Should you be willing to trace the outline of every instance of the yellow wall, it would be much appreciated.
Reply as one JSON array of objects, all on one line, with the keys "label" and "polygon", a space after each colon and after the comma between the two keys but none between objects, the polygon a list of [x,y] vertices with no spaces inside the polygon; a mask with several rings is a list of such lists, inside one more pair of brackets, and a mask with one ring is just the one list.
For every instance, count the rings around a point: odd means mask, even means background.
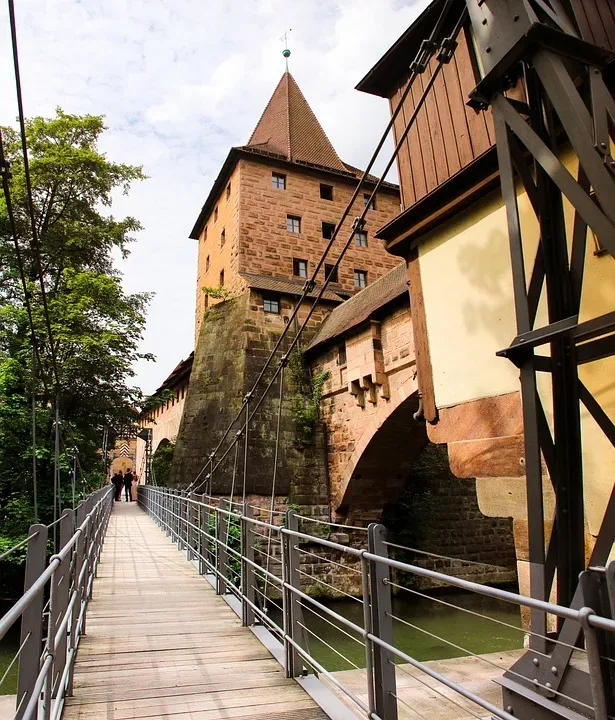
[{"label": "yellow wall", "polygon": [[[441,226],[427,237],[418,250],[437,406],[444,407],[519,390],[518,371],[510,361],[495,356],[495,352],[509,345],[516,334],[512,277],[505,210],[498,190],[458,218]],[[586,514],[589,533],[596,535],[615,476],[615,450],[582,406],[583,459],[586,488]],[[579,321],[583,321],[615,309],[615,261],[608,254],[597,258],[591,231],[588,231],[584,287]],[[615,357],[580,366],[579,374],[581,379],[601,404],[611,419],[615,419]],[[526,274],[529,274],[538,240],[537,222],[525,193],[519,193],[518,200],[524,238],[535,238],[526,248]],[[551,422],[550,378],[545,374],[539,374],[539,390],[547,416]],[[538,315],[537,327],[547,323],[544,290]],[[566,221],[570,228],[573,221],[573,209],[566,203]],[[565,164],[574,169],[574,160],[568,157]],[[547,355],[548,345],[538,350]]]}]

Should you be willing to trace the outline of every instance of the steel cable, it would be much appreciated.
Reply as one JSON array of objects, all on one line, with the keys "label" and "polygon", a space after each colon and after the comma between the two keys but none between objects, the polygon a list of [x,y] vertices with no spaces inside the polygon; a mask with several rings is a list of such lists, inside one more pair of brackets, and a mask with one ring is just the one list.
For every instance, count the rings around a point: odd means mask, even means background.
[{"label": "steel cable", "polygon": [[[295,305],[290,317],[252,387],[245,397],[242,406],[227,427],[215,448],[209,456],[208,461],[211,465],[210,476],[217,468],[229,452],[229,448],[213,466],[213,461],[234,425],[240,418],[264,376],[306,298],[311,295],[316,283],[316,278],[356,200],[411,90],[416,79],[425,69],[429,60],[439,46],[438,39],[453,1],[447,0],[428,41],[422,44],[411,66],[411,76],[372,155],[360,180],[314,270],[310,279],[306,281],[300,297]],[[450,60],[456,37],[460,30],[467,13],[465,6],[450,36],[441,42],[442,52],[438,57],[438,63],[423,91],[384,171],[377,181],[368,201],[364,206],[362,213],[355,221],[350,235],[333,267],[333,273],[339,264],[372,204],[374,197],[379,190],[429,93],[444,63]],[[286,363],[289,354],[297,343],[306,325],[329,284],[332,273],[329,273],[306,317],[268,385],[253,411],[246,418],[244,425],[248,424],[263,401],[280,371],[281,363]],[[188,487],[188,491],[192,490],[207,466],[206,464]]]}]

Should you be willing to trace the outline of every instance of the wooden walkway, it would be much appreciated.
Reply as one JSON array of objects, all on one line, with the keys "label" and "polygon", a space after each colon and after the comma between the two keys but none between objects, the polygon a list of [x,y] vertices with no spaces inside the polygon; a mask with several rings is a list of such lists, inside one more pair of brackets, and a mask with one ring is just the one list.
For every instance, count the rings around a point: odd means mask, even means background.
[{"label": "wooden walkway", "polygon": [[327,717],[295,681],[284,677],[279,665],[250,631],[243,627],[234,613],[144,512],[134,503],[115,503],[87,618],[87,635],[82,639],[77,658],[74,680],[74,696],[67,699],[63,720],[131,720],[135,718],[178,720],[212,720],[220,718],[250,718],[254,720],[323,720]]}]

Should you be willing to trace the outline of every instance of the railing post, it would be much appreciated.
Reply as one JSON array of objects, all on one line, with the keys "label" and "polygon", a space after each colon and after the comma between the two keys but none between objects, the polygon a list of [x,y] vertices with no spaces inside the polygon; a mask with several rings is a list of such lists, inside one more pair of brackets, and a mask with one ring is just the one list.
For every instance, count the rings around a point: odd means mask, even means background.
[{"label": "railing post", "polygon": [[[63,619],[68,607],[70,584],[70,569],[71,553],[64,556],[53,576],[52,581],[55,585],[55,595],[56,601],[50,615],[49,622],[55,638],[57,626]],[[59,683],[65,668],[67,656],[67,634],[69,630],[69,625],[58,640],[56,649],[52,646],[54,657],[52,669],[52,695],[55,699],[58,694],[62,695]],[[62,514],[60,521],[60,548],[64,548],[72,536],[74,524],[74,510],[66,509]]]},{"label": "railing post", "polygon": [[[22,615],[20,644],[23,648],[19,658],[17,703],[19,710],[16,716],[16,720],[21,720],[30,700],[39,669],[42,639],[42,616],[44,604],[44,592],[41,590],[36,597],[24,611]],[[35,524],[29,527],[29,539],[27,549],[24,587],[25,594],[46,568],[46,548],[48,536],[48,528],[41,524]]]},{"label": "railing post", "polygon": [[[81,573],[84,567],[86,546],[86,538],[82,532],[76,542],[74,570],[76,600],[73,608],[73,612],[70,625],[70,638],[71,648],[75,648],[77,644],[77,634],[79,619],[85,598],[87,578],[87,574],[84,576],[83,585],[80,580]],[[83,500],[78,506],[76,512],[76,526],[80,527],[86,516],[86,505]],[[73,693],[73,682],[74,664],[70,671],[68,680],[67,693],[70,697]],[[81,629],[80,635],[85,633],[85,624]]]},{"label": "railing post", "polygon": [[[371,619],[372,633],[388,644],[393,645],[391,594],[389,580],[390,571],[388,565],[370,559]],[[384,720],[397,720],[396,681],[394,659],[393,653],[373,642],[374,674],[374,701],[377,715]],[[386,530],[383,525],[373,523],[368,526],[368,549],[371,554],[387,557],[387,551],[385,543]]]},{"label": "railing post", "polygon": [[[216,594],[223,595],[227,592],[226,571],[228,560],[228,553],[226,547],[228,543],[228,516],[220,512],[215,512],[216,524],[216,530],[215,535],[218,541],[216,544]],[[224,499],[220,500],[219,508],[223,510],[230,510],[230,503]]]},{"label": "railing post", "polygon": [[193,494],[195,501],[199,503],[196,507],[196,514],[195,523],[197,528],[196,535],[196,551],[197,555],[198,571],[201,575],[205,573],[205,565],[203,560],[204,554],[203,531],[203,508],[201,504],[202,500],[200,500],[196,494]]},{"label": "railing post", "polygon": [[[295,536],[282,532],[282,575],[284,584],[283,591],[283,608],[285,659],[285,669],[287,677],[297,677],[303,675],[303,666],[301,656],[295,647],[288,640],[286,636],[290,637],[298,645],[302,636],[301,627],[299,623],[302,616],[299,602],[297,597],[286,585],[300,589],[300,577],[299,570],[300,560],[299,551],[297,546],[298,540]],[[298,531],[298,519],[295,511],[291,509],[286,512],[285,519],[285,527],[290,530]]]},{"label": "railing post", "polygon": [[253,516],[253,510],[247,503],[243,503],[243,515],[241,519],[241,585],[242,607],[242,625],[249,626],[254,624],[254,611],[247,601],[255,604],[256,600],[254,566],[247,561],[254,562],[254,546],[252,536],[252,524],[250,520]]}]

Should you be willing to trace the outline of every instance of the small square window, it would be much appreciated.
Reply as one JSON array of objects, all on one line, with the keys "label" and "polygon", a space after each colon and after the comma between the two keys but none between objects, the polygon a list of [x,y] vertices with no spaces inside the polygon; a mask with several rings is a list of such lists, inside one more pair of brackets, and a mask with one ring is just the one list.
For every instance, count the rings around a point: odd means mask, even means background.
[{"label": "small square window", "polygon": [[220,239],[220,246],[223,247],[225,243],[226,238],[225,235],[225,229],[223,228],[221,232]]},{"label": "small square window", "polygon": [[332,201],[333,199],[333,186],[328,185],[324,184],[320,184],[320,195],[321,199]]},{"label": "small square window", "polygon": [[301,218],[295,216],[287,215],[287,231],[292,233],[299,234],[301,231]]},{"label": "small square window", "polygon": [[332,239],[335,229],[335,224],[322,221],[322,235],[324,239]]},{"label": "small square window", "polygon": [[226,188],[226,198],[227,202],[230,198],[231,196],[231,183],[229,183]]},{"label": "small square window", "polygon": [[276,189],[286,190],[286,175],[274,172],[272,175],[272,187]]},{"label": "small square window", "polygon": [[367,232],[362,230],[355,232],[355,242],[357,247],[368,247],[367,236]]},{"label": "small square window", "polygon": [[218,207],[216,206],[214,210],[214,225],[217,221],[218,217]]},{"label": "small square window", "polygon": [[210,268],[210,258],[209,254],[206,258],[206,274],[209,270]]},{"label": "small square window", "polygon": [[331,282],[338,283],[338,268],[333,265],[325,264],[325,278]]},{"label": "small square window", "polygon": [[224,279],[225,281],[224,274],[224,270],[223,268],[220,272],[219,279],[219,286],[222,287],[224,286]]},{"label": "small square window", "polygon": [[367,286],[367,272],[362,270],[354,269],[354,286],[357,288],[363,288]]},{"label": "small square window", "polygon": [[307,260],[293,258],[293,275],[303,278],[307,278],[307,264],[308,266]]},{"label": "small square window", "polygon": [[345,343],[340,343],[342,344],[338,345],[337,352],[338,352],[337,363],[338,366],[346,366],[347,364],[346,346]]},{"label": "small square window", "polygon": [[204,301],[204,309],[207,310],[209,306],[209,295],[207,294],[205,294]]},{"label": "small square window", "polygon": [[375,201],[375,197],[370,201],[371,193],[364,193],[363,196],[364,207],[368,207],[369,210],[375,210],[376,208]]},{"label": "small square window", "polygon": [[276,314],[280,314],[280,302],[278,296],[271,295],[263,296],[263,306],[264,312]]}]

